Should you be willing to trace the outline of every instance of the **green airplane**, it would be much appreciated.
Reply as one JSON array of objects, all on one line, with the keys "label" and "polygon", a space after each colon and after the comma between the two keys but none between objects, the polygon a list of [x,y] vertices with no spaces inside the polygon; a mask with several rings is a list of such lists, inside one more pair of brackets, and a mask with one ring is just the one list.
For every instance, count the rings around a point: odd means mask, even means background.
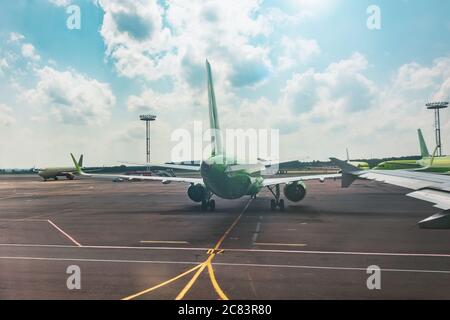
[{"label": "green airplane", "polygon": [[347,147],[346,151],[347,157],[347,163],[348,163],[357,168],[363,170],[369,170],[370,168],[369,164],[367,162],[359,161],[354,161],[350,160],[348,149]]},{"label": "green airplane", "polygon": [[[75,167],[51,167],[49,168],[45,168],[36,170],[39,176],[43,178],[45,182],[46,181],[50,179],[58,180],[58,177],[65,177],[69,180],[73,180],[75,177],[76,172],[77,174],[77,168]],[[78,167],[83,167],[83,155],[81,155],[79,160],[77,164]]]},{"label": "green airplane", "polygon": [[293,202],[298,202],[304,199],[307,191],[304,181],[311,180],[318,180],[322,182],[326,179],[333,179],[341,177],[341,174],[314,175],[304,176],[264,178],[261,173],[268,168],[265,163],[247,164],[238,163],[234,158],[226,156],[223,148],[211,69],[210,63],[206,59],[207,87],[208,91],[209,113],[212,152],[208,159],[201,161],[200,166],[183,166],[167,164],[155,165],[159,167],[182,169],[199,171],[201,178],[175,177],[145,176],[133,176],[102,174],[85,174],[71,153],[71,156],[78,174],[92,178],[121,179],[132,179],[158,181],[167,184],[171,182],[178,182],[190,184],[187,190],[188,197],[193,201],[201,204],[202,211],[210,210],[214,211],[216,206],[213,196],[225,199],[236,199],[246,196],[254,198],[263,188],[267,188],[274,196],[270,203],[271,210],[278,208],[282,211],[285,207],[284,201],[281,197],[280,185],[284,185],[284,194],[287,199]]},{"label": "green airplane", "polygon": [[438,149],[437,146],[431,156],[429,152],[422,133],[421,129],[418,129],[418,136],[421,154],[422,159],[416,160],[398,160],[382,162],[377,166],[372,169],[377,170],[408,170],[408,169],[416,171],[432,172],[441,173],[450,173],[450,156],[443,156],[437,157],[436,153]]}]

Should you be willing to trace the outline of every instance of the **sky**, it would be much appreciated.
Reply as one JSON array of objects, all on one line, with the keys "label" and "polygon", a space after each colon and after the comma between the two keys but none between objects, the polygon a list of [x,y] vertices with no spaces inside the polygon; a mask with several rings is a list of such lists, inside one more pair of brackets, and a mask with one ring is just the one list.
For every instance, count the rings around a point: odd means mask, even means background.
[{"label": "sky", "polygon": [[[446,0],[251,0],[229,1],[170,0],[0,0],[0,168],[70,165],[69,153],[84,154],[86,166],[117,165],[120,161],[145,162],[145,129],[138,116],[147,112],[158,116],[152,127],[152,163],[169,161],[175,142],[171,135],[179,128],[194,132],[194,121],[201,121],[207,129],[208,106],[204,60],[209,59],[212,66],[218,109],[222,128],[279,129],[280,159],[323,160],[331,156],[344,157],[347,147],[352,158],[386,157],[419,154],[416,129],[422,128],[430,149],[433,149],[433,114],[425,109],[425,102],[450,100],[450,2]],[[442,111],[443,151],[450,153],[450,109]],[[68,27],[74,18],[74,8],[79,10],[79,28]]]}]

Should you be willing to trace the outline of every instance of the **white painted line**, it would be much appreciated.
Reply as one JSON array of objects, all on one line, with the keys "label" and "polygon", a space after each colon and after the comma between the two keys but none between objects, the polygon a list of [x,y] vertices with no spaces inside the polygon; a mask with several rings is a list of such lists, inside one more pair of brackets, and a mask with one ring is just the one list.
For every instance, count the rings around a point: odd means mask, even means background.
[{"label": "white painted line", "polygon": [[102,249],[106,250],[113,249],[136,250],[177,250],[200,251],[206,251],[211,248],[197,248],[189,247],[191,248],[183,247],[148,247],[144,246],[140,247],[124,246],[86,246],[88,245],[80,246],[68,245],[46,244],[0,244],[0,247],[31,247],[54,248],[73,248],[80,249],[78,248],[89,249]]},{"label": "white painted line", "polygon": [[45,219],[34,219],[30,218],[16,219],[8,219],[4,218],[6,219],[0,219],[0,222],[47,222],[47,220]]},{"label": "white painted line", "polygon": [[22,197],[18,197],[15,195],[11,196],[9,196],[0,198],[0,200],[8,199],[19,198],[24,198]]},{"label": "white painted line", "polygon": [[50,220],[47,220],[48,222],[49,223],[59,231],[71,241],[76,245],[79,247],[83,247],[82,246],[79,242],[78,243],[75,239],[65,232]]},{"label": "white painted line", "polygon": [[147,240],[143,240],[139,242],[144,244],[148,243],[151,244],[189,244],[189,242],[185,241],[169,241]]},{"label": "white painted line", "polygon": [[[275,268],[283,268],[304,269],[308,269],[331,270],[356,271],[362,271],[367,272],[367,268],[347,267],[334,267],[318,266],[296,265],[284,265],[262,264],[250,264],[228,263],[211,263],[214,265],[231,266],[252,267]],[[386,272],[399,272],[420,273],[431,273],[450,274],[450,270],[431,270],[409,269],[391,269],[387,268],[385,269],[381,269],[381,271]]]},{"label": "white painted line", "polygon": [[88,262],[95,262],[118,263],[135,263],[158,264],[175,264],[194,265],[198,265],[200,262],[194,262],[186,261],[188,262],[178,261],[167,261],[135,260],[129,260],[107,259],[94,259],[72,258],[64,258],[42,257],[8,257],[0,256],[0,259],[9,260],[26,260],[49,261],[65,261]]},{"label": "white painted line", "polygon": [[304,247],[308,245],[306,244],[302,244],[284,243],[259,243],[255,242],[254,245],[261,246],[279,246],[296,247]]},{"label": "white painted line", "polygon": [[[7,260],[25,260],[48,261],[64,261],[87,262],[123,263],[133,263],[156,264],[173,264],[194,265],[198,265],[198,262],[186,261],[175,261],[129,260],[107,259],[94,259],[72,258],[35,257],[27,257],[19,256],[15,257],[7,256],[0,256],[0,259]],[[218,266],[245,267],[281,268],[302,269],[334,270],[335,271],[361,271],[366,272],[368,268],[348,267],[335,267],[319,266],[297,265],[286,265],[264,264],[251,264],[229,263],[213,263],[213,265]],[[404,269],[391,269],[388,268],[380,270],[384,272],[397,272],[420,273],[450,274],[450,270],[436,270]]]},{"label": "white painted line", "polygon": [[254,234],[252,238],[253,243],[255,243],[256,242],[260,232],[261,222],[262,221],[259,221],[256,226],[256,228]]},{"label": "white painted line", "polygon": [[[405,253],[362,252],[350,252],[328,251],[318,251],[296,250],[261,249],[244,249],[222,248],[227,252],[240,252],[263,253],[283,253],[294,254],[339,255],[350,255],[373,256],[382,256],[405,257],[425,257],[446,258],[450,258],[450,254]],[[211,248],[189,247],[149,247],[141,246],[143,247],[123,246],[84,246],[64,245],[30,244],[24,244],[2,243],[0,247],[31,247],[64,248],[91,249],[102,249],[106,250],[110,249],[127,250],[169,250],[192,251],[206,251]]]}]

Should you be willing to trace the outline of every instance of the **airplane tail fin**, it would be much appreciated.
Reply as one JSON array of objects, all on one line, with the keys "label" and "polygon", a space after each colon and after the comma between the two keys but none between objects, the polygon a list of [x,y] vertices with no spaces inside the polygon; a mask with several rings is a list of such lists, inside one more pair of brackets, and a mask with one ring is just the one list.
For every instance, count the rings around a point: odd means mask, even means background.
[{"label": "airplane tail fin", "polygon": [[350,160],[348,148],[346,148],[347,162],[350,162]]},{"label": "airplane tail fin", "polygon": [[78,162],[79,167],[82,168],[83,166],[83,155],[81,155]]},{"label": "airplane tail fin", "polygon": [[[84,174],[83,173],[80,165],[79,162],[77,162],[73,154],[72,153],[70,154],[73,162],[76,169],[76,173],[80,175]],[[81,162],[82,160],[82,155],[80,158]]]},{"label": "airplane tail fin", "polygon": [[430,157],[430,155],[424,139],[422,133],[421,129],[418,129],[418,137],[420,146],[421,154],[422,158],[429,157]]},{"label": "airplane tail fin", "polygon": [[212,76],[211,67],[208,60],[206,60],[207,81],[208,87],[209,116],[210,124],[211,136],[212,154],[210,155],[214,156],[219,154],[223,154],[222,144],[222,140],[218,116],[217,111],[216,101],[214,89]]}]

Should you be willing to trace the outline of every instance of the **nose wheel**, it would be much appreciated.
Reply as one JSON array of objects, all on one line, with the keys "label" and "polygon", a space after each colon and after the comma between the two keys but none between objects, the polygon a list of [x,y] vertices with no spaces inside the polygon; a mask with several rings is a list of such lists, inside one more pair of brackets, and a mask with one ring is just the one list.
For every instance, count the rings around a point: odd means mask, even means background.
[{"label": "nose wheel", "polygon": [[273,195],[275,199],[271,199],[271,211],[275,211],[278,207],[280,211],[284,211],[285,210],[285,206],[284,199],[280,199],[280,187],[278,184],[273,187],[268,186],[267,188],[268,188]]},{"label": "nose wheel", "polygon": [[201,210],[204,211],[210,210],[211,211],[215,211],[215,201],[214,199],[211,199],[207,200],[203,200],[201,204]]}]

